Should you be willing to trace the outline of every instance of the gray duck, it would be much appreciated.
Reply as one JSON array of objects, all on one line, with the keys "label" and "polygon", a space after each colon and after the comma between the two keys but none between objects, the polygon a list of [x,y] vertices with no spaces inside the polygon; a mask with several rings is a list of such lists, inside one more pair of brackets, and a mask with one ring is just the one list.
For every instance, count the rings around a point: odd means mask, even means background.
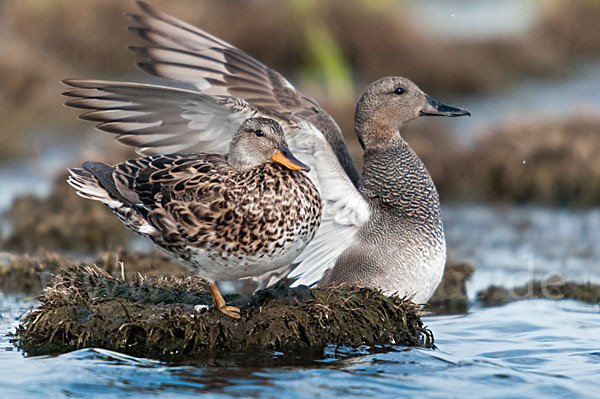
[{"label": "gray duck", "polygon": [[386,294],[413,295],[413,300],[422,303],[428,300],[441,280],[445,264],[446,250],[438,193],[426,167],[399,132],[404,123],[421,116],[470,116],[470,111],[445,105],[431,98],[410,80],[400,77],[383,78],[368,86],[358,100],[355,112],[355,131],[364,150],[363,170],[359,173],[349,154],[340,129],[333,119],[312,98],[298,90],[281,75],[237,48],[200,29],[154,9],[144,2],[137,1],[142,13],[127,15],[135,24],[128,29],[148,44],[131,48],[140,58],[139,67],[152,75],[194,86],[194,91],[164,86],[86,80],[66,81],[72,88],[64,94],[75,98],[66,105],[87,110],[81,118],[97,122],[98,129],[118,135],[118,140],[145,155],[169,152],[224,151],[236,128],[246,117],[263,116],[277,120],[282,126],[290,149],[312,168],[308,175],[318,188],[324,203],[321,225],[314,239],[289,267],[260,278],[260,287],[268,286],[282,277],[295,280],[293,285],[305,284],[311,286],[354,284],[382,289]]},{"label": "gray duck", "polygon": [[239,318],[239,309],[226,305],[214,281],[231,280],[259,276],[290,264],[313,238],[319,226],[321,214],[321,200],[318,192],[305,172],[309,168],[293,156],[284,140],[284,134],[279,124],[271,119],[255,118],[244,120],[234,136],[227,154],[204,153],[159,155],[130,160],[113,166],[98,162],[85,162],[82,169],[72,168],[68,181],[82,197],[103,202],[115,213],[130,230],[149,238],[160,248],[177,259],[191,271],[209,281],[215,307],[229,316]]}]

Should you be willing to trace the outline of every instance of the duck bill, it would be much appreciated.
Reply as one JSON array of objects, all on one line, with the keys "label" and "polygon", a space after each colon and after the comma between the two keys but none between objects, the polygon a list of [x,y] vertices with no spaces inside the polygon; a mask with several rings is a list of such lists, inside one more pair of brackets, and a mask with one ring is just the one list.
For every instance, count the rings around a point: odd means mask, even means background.
[{"label": "duck bill", "polygon": [[291,152],[287,146],[283,146],[269,159],[273,162],[278,163],[292,170],[303,170],[308,172],[311,168],[297,159]]},{"label": "duck bill", "polygon": [[451,117],[468,116],[472,116],[469,110],[454,107],[446,105],[435,100],[428,96],[426,96],[426,101],[425,105],[421,111],[420,110],[420,115],[429,116],[444,116]]}]

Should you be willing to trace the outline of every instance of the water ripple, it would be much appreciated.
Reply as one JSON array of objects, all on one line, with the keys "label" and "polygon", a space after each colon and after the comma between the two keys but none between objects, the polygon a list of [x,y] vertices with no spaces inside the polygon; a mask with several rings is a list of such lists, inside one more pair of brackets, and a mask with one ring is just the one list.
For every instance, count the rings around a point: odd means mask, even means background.
[{"label": "water ripple", "polygon": [[[287,359],[281,354],[265,354],[264,363],[256,362],[258,355],[217,356],[199,361],[167,363],[95,348],[81,350],[58,356],[25,357],[18,351],[0,351],[0,397],[71,397],[100,398],[154,396],[184,398],[201,396],[209,398],[254,397],[268,398],[349,397],[382,397],[417,396],[421,398],[448,398],[472,395],[483,398],[512,397],[588,397],[599,389],[600,361],[600,314],[597,307],[567,300],[553,301],[540,299],[519,301],[497,308],[476,308],[464,316],[428,316],[423,320],[434,331],[439,349],[381,348],[375,353],[366,354],[366,349],[339,351],[329,348],[319,357],[300,355]],[[14,330],[19,316],[33,302],[6,295],[1,303],[3,317],[0,321],[0,344],[6,348],[12,346],[6,333]]]}]

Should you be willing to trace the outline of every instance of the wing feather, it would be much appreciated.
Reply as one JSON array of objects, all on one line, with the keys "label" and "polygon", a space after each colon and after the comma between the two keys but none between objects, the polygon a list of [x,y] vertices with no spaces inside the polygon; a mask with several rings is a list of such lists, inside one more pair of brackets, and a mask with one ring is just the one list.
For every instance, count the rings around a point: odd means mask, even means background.
[{"label": "wing feather", "polygon": [[242,98],[252,105],[272,110],[280,114],[300,117],[314,124],[326,138],[342,166],[354,184],[358,186],[359,176],[356,167],[350,156],[339,127],[327,112],[321,108],[315,100],[298,90],[280,74],[232,45],[200,29],[164,13],[155,10],[143,1],[138,1],[142,14],[127,14],[135,25],[128,29],[149,44],[145,47],[135,46],[130,48],[142,59],[138,64],[143,70],[155,76],[191,84],[204,93],[217,96],[230,96]]},{"label": "wing feather", "polygon": [[65,84],[72,87],[63,94],[76,99],[67,101],[65,105],[86,110],[79,118],[99,123],[96,128],[117,135],[117,139],[124,144],[135,147],[138,153],[144,155],[154,155],[178,152],[225,152],[235,132],[243,120],[258,115],[258,110],[243,101],[231,98],[218,98],[194,91],[152,85],[92,80],[64,80]]},{"label": "wing feather", "polygon": [[142,1],[137,1],[143,15],[128,15],[135,25],[128,29],[147,42],[148,46],[131,48],[142,60],[139,64],[142,69],[153,75],[194,85],[199,91],[189,90],[153,85],[87,80],[67,80],[63,82],[71,87],[63,94],[71,98],[66,105],[87,111],[80,117],[97,123],[97,128],[117,135],[117,140],[134,147],[142,155],[203,152],[225,152],[234,133],[244,119],[261,116],[273,118],[282,123],[289,147],[298,158],[311,166],[310,177],[319,189],[324,203],[322,224],[315,238],[296,260],[297,264],[288,276],[297,280],[293,284],[316,284],[344,250],[353,243],[360,228],[368,221],[370,213],[368,204],[358,190],[358,172],[349,155],[338,125],[314,100],[298,90],[281,75],[240,50],[212,35],[166,14],[156,11]]},{"label": "wing feather", "polygon": [[[301,160],[311,166],[310,176],[319,190],[324,203],[322,216],[321,225],[315,237],[294,261],[298,265],[285,277],[297,280],[292,285],[294,286],[302,284],[310,286],[315,285],[323,276],[326,271],[333,267],[338,256],[355,241],[358,230],[369,220],[370,210],[367,202],[351,181],[335,157],[331,148],[323,136],[313,124],[302,121],[298,125],[285,129],[286,139],[291,150]],[[265,276],[266,280],[271,277]]]}]

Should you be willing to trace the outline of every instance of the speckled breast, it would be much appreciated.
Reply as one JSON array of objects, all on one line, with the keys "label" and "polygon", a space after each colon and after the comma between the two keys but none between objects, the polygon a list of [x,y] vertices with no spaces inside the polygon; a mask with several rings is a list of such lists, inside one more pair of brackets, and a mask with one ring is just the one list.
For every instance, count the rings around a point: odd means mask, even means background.
[{"label": "speckled breast", "polygon": [[232,280],[260,275],[288,265],[298,256],[315,235],[320,223],[322,207],[320,195],[306,173],[299,171],[292,171],[276,164],[266,164],[238,177],[223,196],[224,202],[213,206],[218,208],[213,215],[215,219],[211,229],[191,237],[188,244],[173,251],[189,268],[204,278],[212,280]]}]

